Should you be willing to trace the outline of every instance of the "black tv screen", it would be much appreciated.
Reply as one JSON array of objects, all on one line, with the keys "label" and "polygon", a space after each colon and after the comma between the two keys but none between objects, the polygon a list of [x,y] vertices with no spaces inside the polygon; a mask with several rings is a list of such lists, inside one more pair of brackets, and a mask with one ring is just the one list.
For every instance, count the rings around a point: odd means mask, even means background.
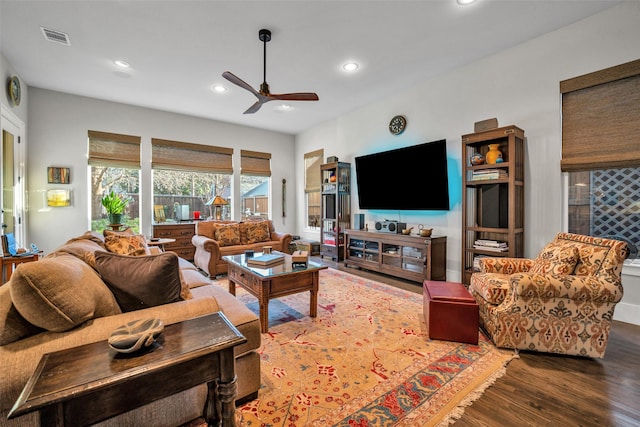
[{"label": "black tv screen", "polygon": [[358,196],[360,209],[400,210],[449,210],[448,172],[447,168],[446,139],[357,157],[355,163]]}]

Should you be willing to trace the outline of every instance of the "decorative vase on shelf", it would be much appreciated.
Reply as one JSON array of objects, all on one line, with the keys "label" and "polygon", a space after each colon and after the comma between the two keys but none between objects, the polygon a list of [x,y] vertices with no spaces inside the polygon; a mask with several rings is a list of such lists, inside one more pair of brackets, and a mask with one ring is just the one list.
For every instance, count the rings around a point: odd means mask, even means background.
[{"label": "decorative vase on shelf", "polygon": [[488,144],[489,150],[485,156],[487,164],[494,164],[499,163],[503,161],[502,157],[502,153],[499,149],[500,144]]},{"label": "decorative vase on shelf", "polygon": [[470,164],[473,166],[480,165],[484,164],[485,160],[485,157],[480,153],[474,153],[470,158]]}]

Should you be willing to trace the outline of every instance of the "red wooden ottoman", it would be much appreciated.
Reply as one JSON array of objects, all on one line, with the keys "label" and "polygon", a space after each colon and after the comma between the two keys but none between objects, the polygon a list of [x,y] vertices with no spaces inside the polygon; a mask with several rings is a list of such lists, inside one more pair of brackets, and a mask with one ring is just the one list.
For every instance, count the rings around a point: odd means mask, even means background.
[{"label": "red wooden ottoman", "polygon": [[478,344],[479,324],[479,307],[473,296],[469,292],[462,283],[424,280],[423,289],[423,311],[430,339],[434,339]]}]

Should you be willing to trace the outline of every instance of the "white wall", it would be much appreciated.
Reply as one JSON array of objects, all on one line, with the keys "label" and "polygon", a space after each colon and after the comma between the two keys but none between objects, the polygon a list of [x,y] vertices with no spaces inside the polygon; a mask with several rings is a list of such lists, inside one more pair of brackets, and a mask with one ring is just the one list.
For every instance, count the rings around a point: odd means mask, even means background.
[{"label": "white wall", "polygon": [[[28,185],[29,207],[28,218],[29,242],[34,242],[47,253],[70,238],[79,235],[90,228],[89,211],[89,185],[87,161],[87,131],[92,130],[141,136],[141,187],[151,189],[151,138],[158,138],[234,148],[233,164],[235,175],[233,200],[240,200],[239,174],[241,149],[272,153],[272,189],[271,193],[272,213],[275,229],[292,233],[296,230],[295,205],[292,188],[294,180],[294,137],[290,135],[149,109],[88,98],[31,87],[29,95],[29,122]],[[43,190],[48,188],[71,188],[73,193],[71,207],[43,210]],[[141,199],[141,234],[150,235],[152,231],[152,202],[150,192],[145,190]],[[47,166],[70,167],[71,182],[68,186],[47,184]],[[282,218],[282,182],[283,178],[287,180],[288,186],[286,205],[287,218]],[[235,213],[239,218],[239,205]]]},{"label": "white wall", "polygon": [[[384,101],[370,105],[304,132],[296,137],[297,191],[302,195],[303,153],[324,147],[325,156],[336,155],[341,161],[352,162],[355,156],[446,138],[448,147],[450,183],[460,182],[461,148],[461,135],[473,132],[473,122],[497,116],[500,126],[515,124],[526,131],[526,233],[525,256],[532,257],[562,229],[564,190],[560,168],[561,150],[561,121],[559,81],[640,58],[640,2],[631,1],[569,26],[442,75]],[[449,280],[460,280],[461,240],[460,190],[451,192],[451,209],[448,213],[413,215],[403,211],[400,218],[412,225],[422,224],[434,228],[434,234],[448,236],[447,275]],[[618,311],[635,314],[624,320],[640,324],[640,277],[624,275],[625,296]],[[387,129],[388,121],[396,114],[406,115],[408,122],[407,130],[401,136],[392,136]],[[386,218],[397,218],[398,212],[376,213],[364,211],[367,223]],[[302,196],[298,198],[298,224],[304,224],[304,200]],[[416,197],[428,197],[427,185],[416,188]],[[410,183],[402,183],[401,177],[387,177],[392,185],[415,185]],[[352,211],[358,213],[357,195],[352,197]],[[304,232],[305,237],[319,239],[318,233]],[[355,191],[355,175],[351,186]]]}]

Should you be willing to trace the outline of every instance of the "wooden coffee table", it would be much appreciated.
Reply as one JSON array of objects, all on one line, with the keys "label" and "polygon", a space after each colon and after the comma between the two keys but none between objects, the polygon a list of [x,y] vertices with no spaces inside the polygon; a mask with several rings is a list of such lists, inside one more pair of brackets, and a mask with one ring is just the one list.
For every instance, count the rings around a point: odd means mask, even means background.
[{"label": "wooden coffee table", "polygon": [[167,326],[151,348],[138,354],[120,354],[109,348],[106,340],[44,355],[7,417],[13,418],[39,409],[41,426],[88,425],[99,422],[143,405],[204,383],[208,384],[208,395],[203,414],[209,425],[234,426],[236,387],[235,365],[233,347],[247,341],[222,313],[215,313]]},{"label": "wooden coffee table", "polygon": [[[292,268],[291,256],[284,253],[284,263],[270,268],[263,268],[251,267],[247,265],[245,255],[231,255],[222,257],[228,264],[228,272],[229,292],[235,296],[236,283],[259,300],[259,315],[262,334],[268,332],[268,305],[270,299],[307,291],[310,291],[310,317],[317,317],[317,294],[319,286],[319,271],[328,267],[309,261],[306,268]],[[257,253],[253,256],[260,256],[262,253]]]}]

